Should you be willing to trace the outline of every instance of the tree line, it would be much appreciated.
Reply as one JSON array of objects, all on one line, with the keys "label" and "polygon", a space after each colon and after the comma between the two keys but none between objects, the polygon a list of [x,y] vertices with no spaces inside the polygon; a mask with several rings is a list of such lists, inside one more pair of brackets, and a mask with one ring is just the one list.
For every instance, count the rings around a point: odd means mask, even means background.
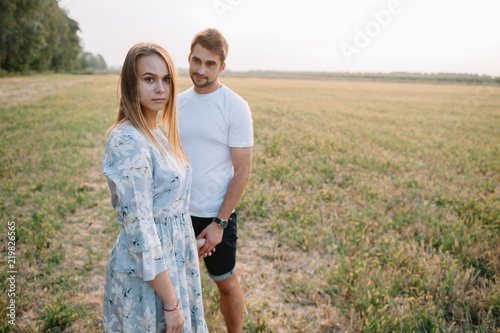
[{"label": "tree line", "polygon": [[[242,77],[286,78],[295,79],[314,79],[337,80],[357,80],[407,82],[422,82],[445,83],[471,84],[494,85],[500,85],[500,77],[495,77],[487,75],[470,74],[462,73],[433,73],[429,74],[425,73],[405,72],[378,73],[374,72],[341,72],[311,71],[284,71],[262,70],[250,70],[246,72],[239,72],[226,69],[223,74],[225,76]],[[187,70],[182,68],[178,70],[182,73],[187,74]]]},{"label": "tree line", "polygon": [[102,56],[83,52],[77,32],[80,30],[77,22],[69,17],[66,11],[60,8],[57,0],[0,0],[0,68],[6,71],[13,72],[40,71],[52,70],[57,72],[68,71],[87,71],[91,68],[98,69],[106,69],[106,64]]}]

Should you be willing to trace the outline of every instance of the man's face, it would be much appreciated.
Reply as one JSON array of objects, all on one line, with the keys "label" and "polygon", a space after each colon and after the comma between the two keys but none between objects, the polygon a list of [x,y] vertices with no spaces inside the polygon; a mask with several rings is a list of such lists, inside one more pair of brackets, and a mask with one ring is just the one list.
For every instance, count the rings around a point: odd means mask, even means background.
[{"label": "man's face", "polygon": [[189,70],[190,76],[196,88],[197,92],[206,93],[216,90],[218,83],[217,79],[219,74],[222,73],[225,67],[225,63],[222,65],[219,55],[203,47],[199,44],[196,44],[192,52],[189,56]]}]

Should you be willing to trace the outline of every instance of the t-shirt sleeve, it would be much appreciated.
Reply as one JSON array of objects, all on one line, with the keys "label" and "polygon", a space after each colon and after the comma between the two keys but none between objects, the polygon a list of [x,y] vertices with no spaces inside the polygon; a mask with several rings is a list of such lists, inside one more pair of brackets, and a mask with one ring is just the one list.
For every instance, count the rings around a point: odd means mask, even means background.
[{"label": "t-shirt sleeve", "polygon": [[251,112],[248,103],[243,100],[232,107],[231,114],[229,130],[229,139],[228,143],[229,147],[253,147],[253,122]]},{"label": "t-shirt sleeve", "polygon": [[167,269],[163,261],[163,257],[160,240],[157,232],[153,215],[153,167],[151,154],[147,146],[132,136],[124,135],[119,135],[109,140],[103,161],[103,173],[107,178],[112,194],[112,203],[116,212],[116,218],[122,225],[126,237],[119,237],[120,242],[125,243],[122,249],[129,253],[118,254],[118,260],[122,261],[116,266],[126,268],[141,277],[146,281],[152,280],[157,275]]}]

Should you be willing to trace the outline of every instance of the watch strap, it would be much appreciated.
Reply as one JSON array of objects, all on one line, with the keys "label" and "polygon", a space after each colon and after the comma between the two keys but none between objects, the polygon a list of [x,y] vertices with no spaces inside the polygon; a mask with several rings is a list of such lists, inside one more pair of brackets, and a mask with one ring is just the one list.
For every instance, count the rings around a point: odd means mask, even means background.
[{"label": "watch strap", "polygon": [[216,222],[217,224],[221,229],[225,229],[227,227],[228,221],[223,219],[217,218],[219,217],[214,217],[213,220],[213,222]]}]

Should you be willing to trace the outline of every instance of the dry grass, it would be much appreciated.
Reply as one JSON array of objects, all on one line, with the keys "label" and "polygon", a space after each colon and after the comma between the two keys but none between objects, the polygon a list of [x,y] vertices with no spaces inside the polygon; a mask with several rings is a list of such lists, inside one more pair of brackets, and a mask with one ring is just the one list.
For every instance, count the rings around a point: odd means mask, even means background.
[{"label": "dry grass", "polygon": [[[369,332],[402,331],[496,332],[500,327],[500,157],[500,88],[480,86],[311,80],[223,78],[223,82],[244,97],[252,107],[255,131],[254,166],[251,181],[240,205],[240,236],[237,268],[246,298],[245,331],[250,332]],[[117,230],[100,166],[105,140],[102,134],[114,117],[117,76],[46,76],[31,78],[0,78],[2,171],[1,176],[2,218],[1,235],[5,235],[5,221],[15,220],[18,227],[19,285],[17,331],[98,332],[100,327],[104,270]],[[224,324],[217,306],[218,293],[212,282],[203,278],[207,322],[213,332],[224,332]],[[182,89],[189,87],[189,79],[182,76]],[[4,292],[1,303],[8,301]],[[1,236],[2,249],[6,240]]]}]

